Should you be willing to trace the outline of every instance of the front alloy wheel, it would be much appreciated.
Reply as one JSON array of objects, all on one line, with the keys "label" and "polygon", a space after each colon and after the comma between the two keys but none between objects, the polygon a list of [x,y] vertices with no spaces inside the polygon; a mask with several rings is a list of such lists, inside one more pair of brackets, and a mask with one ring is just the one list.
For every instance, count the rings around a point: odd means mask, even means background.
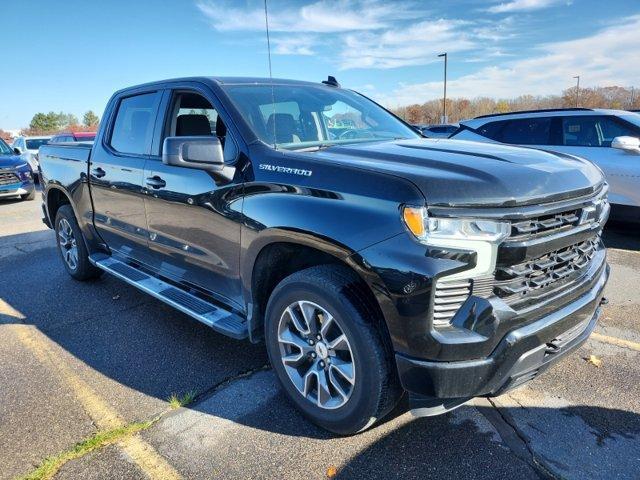
[{"label": "front alloy wheel", "polygon": [[341,407],[350,399],[355,383],[355,374],[354,355],[347,337],[337,320],[326,309],[315,303],[304,300],[290,304],[281,315],[278,328],[278,337],[281,359],[289,378],[301,395],[309,401],[323,409],[333,409]]},{"label": "front alloy wheel", "polygon": [[348,435],[364,430],[391,411],[402,394],[393,360],[393,352],[383,338],[384,327],[365,289],[358,276],[348,268],[338,265],[319,265],[295,272],[282,280],[271,293],[265,312],[265,340],[269,359],[287,397],[302,413],[319,426],[340,435]]}]

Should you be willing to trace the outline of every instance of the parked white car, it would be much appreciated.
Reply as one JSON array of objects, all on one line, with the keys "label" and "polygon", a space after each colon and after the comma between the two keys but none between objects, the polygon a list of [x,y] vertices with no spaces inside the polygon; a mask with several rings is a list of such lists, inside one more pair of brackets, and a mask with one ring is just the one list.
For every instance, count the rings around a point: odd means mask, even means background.
[{"label": "parked white car", "polygon": [[24,159],[28,162],[32,169],[34,175],[38,175],[38,153],[40,146],[48,143],[52,136],[27,136],[25,137],[17,137],[12,144],[12,148],[17,149]]},{"label": "parked white car", "polygon": [[629,220],[640,220],[640,114],[626,111],[598,109],[575,108],[518,112],[483,116],[460,122],[460,129],[449,138],[460,140],[465,140],[522,145],[582,157],[593,162],[603,170],[610,186],[609,200],[613,206],[612,215]]}]

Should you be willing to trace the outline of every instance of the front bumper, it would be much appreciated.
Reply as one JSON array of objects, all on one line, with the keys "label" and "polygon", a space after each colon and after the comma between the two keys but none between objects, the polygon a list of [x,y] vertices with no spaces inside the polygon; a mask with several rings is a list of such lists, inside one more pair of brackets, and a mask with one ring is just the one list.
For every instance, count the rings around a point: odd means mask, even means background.
[{"label": "front bumper", "polygon": [[28,194],[32,192],[35,188],[35,184],[28,182],[22,182],[18,183],[0,186],[0,198],[16,197]]},{"label": "front bumper", "polygon": [[588,290],[565,306],[526,325],[510,331],[500,342],[493,352],[486,357],[472,360],[447,362],[419,360],[402,354],[396,354],[396,360],[402,386],[410,393],[413,406],[418,407],[434,403],[457,405],[472,397],[498,395],[531,379],[585,342],[597,324],[601,311],[599,307],[602,300],[604,288],[609,275],[609,267],[605,262],[590,283]]}]

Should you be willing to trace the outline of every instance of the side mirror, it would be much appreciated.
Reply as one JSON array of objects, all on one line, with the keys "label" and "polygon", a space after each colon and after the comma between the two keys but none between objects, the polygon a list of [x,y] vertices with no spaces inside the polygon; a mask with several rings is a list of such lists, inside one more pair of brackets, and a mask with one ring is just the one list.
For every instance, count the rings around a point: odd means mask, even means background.
[{"label": "side mirror", "polygon": [[640,153],[640,139],[635,137],[627,136],[620,136],[614,138],[611,145],[613,149],[614,148],[627,151],[632,151]]},{"label": "side mirror", "polygon": [[198,169],[219,172],[224,169],[224,158],[223,149],[219,139],[213,136],[186,136],[182,137],[166,137],[163,144],[163,149],[162,160],[164,164],[181,167]]},{"label": "side mirror", "polygon": [[13,150],[16,155],[22,155],[22,152],[20,148],[18,147],[14,147]]}]

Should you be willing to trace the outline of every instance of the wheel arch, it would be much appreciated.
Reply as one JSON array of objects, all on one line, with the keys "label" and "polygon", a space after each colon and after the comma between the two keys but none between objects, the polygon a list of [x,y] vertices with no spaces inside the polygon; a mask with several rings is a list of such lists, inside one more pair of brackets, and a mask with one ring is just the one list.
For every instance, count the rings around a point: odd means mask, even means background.
[{"label": "wheel arch", "polygon": [[77,212],[69,194],[63,189],[56,186],[50,186],[47,190],[45,197],[45,206],[47,215],[52,226],[55,230],[55,220],[57,212],[62,205],[69,204],[73,210],[77,220]]},{"label": "wheel arch", "polygon": [[389,333],[384,320],[383,312],[370,283],[372,272],[365,272],[359,264],[353,260],[354,251],[344,245],[334,242],[330,239],[308,232],[280,229],[271,229],[261,232],[260,238],[255,240],[246,252],[242,269],[244,294],[248,304],[248,316],[249,334],[251,341],[255,343],[262,340],[266,305],[275,287],[286,277],[298,271],[314,266],[327,264],[341,266],[353,276],[355,282],[359,283],[377,318],[386,332],[383,336],[390,341]]}]

